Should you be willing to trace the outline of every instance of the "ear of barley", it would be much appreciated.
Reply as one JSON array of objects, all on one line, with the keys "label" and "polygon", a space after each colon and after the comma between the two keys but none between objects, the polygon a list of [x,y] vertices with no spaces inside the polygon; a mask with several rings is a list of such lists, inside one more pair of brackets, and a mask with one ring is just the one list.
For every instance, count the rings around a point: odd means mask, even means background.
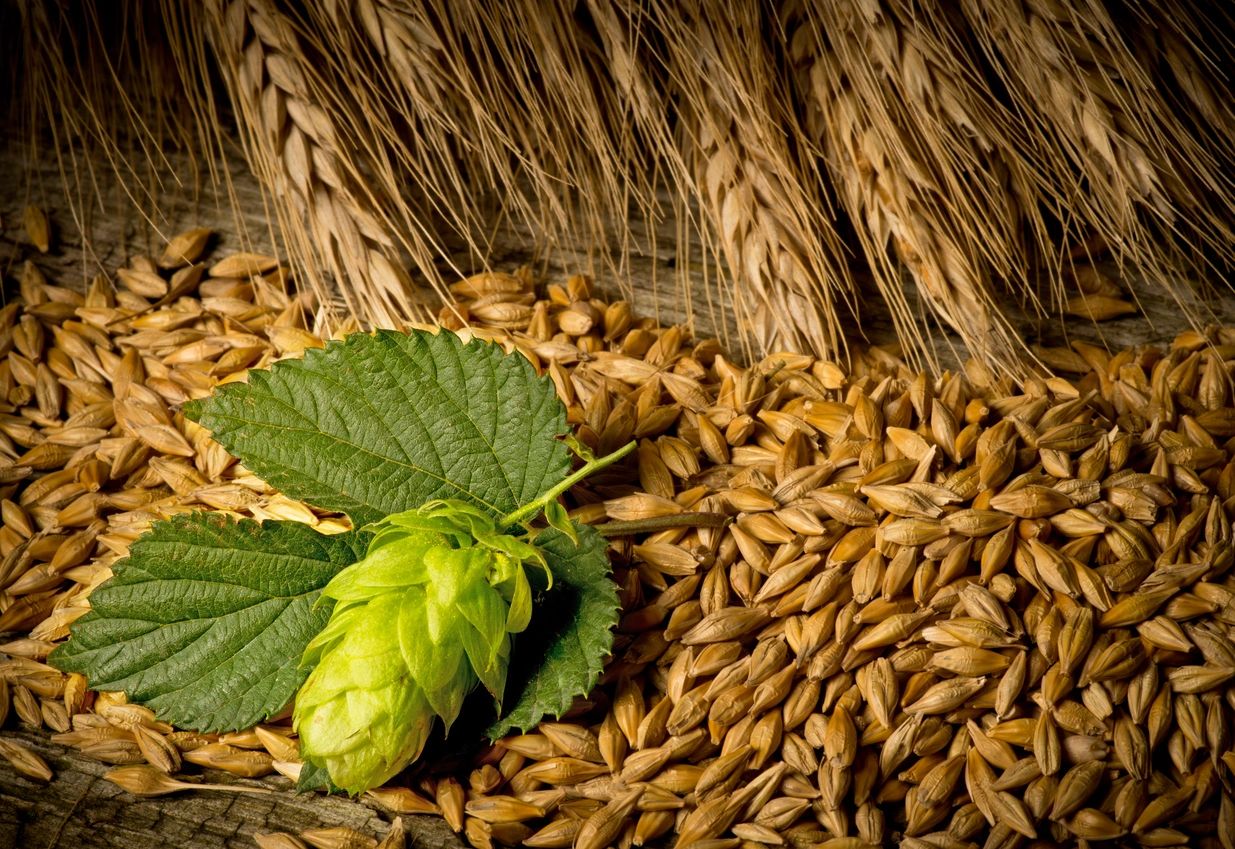
[{"label": "ear of barley", "polygon": [[[1136,15],[1099,1],[1070,6],[1036,0],[999,6],[967,1],[962,6],[966,20],[1011,99],[1023,138],[1047,166],[1043,172],[1060,204],[1059,210],[1098,236],[1121,259],[1158,277],[1186,311],[1195,308],[1184,295],[1184,278],[1209,271],[1215,262],[1202,252],[1213,250],[1219,267],[1229,261],[1231,238],[1231,145],[1205,143],[1206,133],[1229,134],[1213,122],[1228,107],[1211,100],[1203,69],[1210,60],[1202,39],[1182,40],[1179,31],[1198,24],[1207,16],[1200,8],[1168,14],[1160,35]],[[1190,105],[1170,101],[1165,69],[1177,75]],[[1192,120],[1177,117],[1181,108],[1209,126],[1197,132]],[[1164,39],[1164,47],[1152,50],[1155,37]],[[1184,211],[1199,204],[1196,215]]]},{"label": "ear of barley", "polygon": [[211,45],[220,59],[232,102],[241,121],[247,158],[273,199],[281,232],[304,278],[328,314],[335,313],[336,290],[323,274],[348,282],[339,288],[347,313],[385,326],[428,315],[411,288],[400,251],[409,252],[422,270],[432,272],[438,251],[431,237],[413,223],[381,219],[382,210],[397,209],[394,199],[381,195],[385,187],[366,178],[354,155],[344,152],[350,140],[336,112],[320,101],[327,85],[307,58],[289,16],[267,0],[219,0],[206,4],[203,25],[207,27]]},{"label": "ear of barley", "polygon": [[893,255],[908,267],[927,306],[962,336],[971,350],[991,365],[1009,366],[1019,345],[997,303],[996,283],[1025,278],[1030,262],[1023,228],[1031,224],[1029,242],[1047,241],[1038,208],[1045,197],[1040,178],[1011,133],[1010,118],[983,79],[969,72],[969,43],[950,11],[941,4],[913,5],[892,0],[873,4],[847,2],[811,5],[791,17],[791,53],[811,140],[822,149],[841,204],[856,223],[863,251],[900,332],[916,353],[933,361],[933,354],[907,330],[918,321],[904,295]]},{"label": "ear of barley", "polygon": [[683,126],[678,128],[685,159],[692,172],[694,190],[712,220],[710,249],[722,255],[734,282],[731,303],[762,352],[806,346],[828,355],[843,352],[845,343],[839,332],[841,302],[850,284],[838,237],[806,141],[789,109],[786,80],[772,53],[749,51],[749,44],[775,35],[775,23],[759,3],[741,2],[725,10],[723,25],[705,3],[654,3],[653,18],[665,38],[673,84],[681,101]]}]

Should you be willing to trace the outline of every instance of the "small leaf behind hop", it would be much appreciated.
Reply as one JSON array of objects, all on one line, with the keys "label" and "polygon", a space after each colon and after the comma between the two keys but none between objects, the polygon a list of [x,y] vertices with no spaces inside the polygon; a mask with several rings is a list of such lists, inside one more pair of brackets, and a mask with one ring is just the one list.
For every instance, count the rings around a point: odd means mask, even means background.
[{"label": "small leaf behind hop", "polygon": [[564,506],[558,500],[552,500],[545,505],[544,513],[547,524],[551,527],[565,534],[573,544],[578,545],[579,542],[574,523],[570,518]]},{"label": "small leaf behind hop", "polygon": [[296,791],[300,793],[318,790],[324,790],[331,794],[343,792],[331,783],[327,768],[307,759],[304,762],[296,784]]},{"label": "small leaf behind hop", "polygon": [[505,713],[488,728],[487,735],[493,740],[515,729],[528,730],[546,716],[558,717],[569,708],[575,697],[589,692],[594,687],[613,644],[613,628],[617,624],[619,603],[616,584],[611,580],[605,540],[591,527],[574,523],[578,544],[554,527],[541,532],[535,541],[547,558],[554,580],[553,587],[539,603],[528,630],[516,637],[504,700]]},{"label": "small leaf behind hop", "polygon": [[329,607],[314,607],[322,588],[339,571],[364,556],[369,535],[351,532],[328,537],[299,522],[234,522],[222,514],[193,513],[155,524],[151,531],[132,544],[130,556],[116,564],[114,577],[90,594],[92,610],[72,625],[72,639],[53,653],[50,661],[62,670],[84,673],[93,689],[124,691],[131,699],[147,704],[162,718],[178,726],[204,731],[247,728],[285,707],[308,674],[297,667],[307,642],[327,624]]},{"label": "small leaf behind hop", "polygon": [[564,479],[570,469],[567,447],[558,437],[567,432],[564,409],[548,379],[539,377],[523,356],[506,354],[498,345],[475,340],[465,345],[454,333],[379,331],[373,334],[357,333],[296,360],[282,360],[267,371],[251,371],[248,382],[225,385],[206,400],[185,405],[185,414],[211,430],[215,438],[259,476],[291,498],[349,514],[356,528],[439,498],[469,501],[498,516],[531,502]]}]

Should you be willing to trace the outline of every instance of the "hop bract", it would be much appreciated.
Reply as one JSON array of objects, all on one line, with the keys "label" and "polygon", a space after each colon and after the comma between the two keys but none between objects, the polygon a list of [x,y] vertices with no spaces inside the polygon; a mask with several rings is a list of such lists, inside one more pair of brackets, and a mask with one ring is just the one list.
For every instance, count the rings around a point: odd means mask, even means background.
[{"label": "hop bract", "polygon": [[294,721],[305,757],[325,766],[335,786],[356,793],[384,783],[420,754],[436,715],[450,728],[468,692],[479,682],[498,700],[503,692],[510,653],[510,635],[526,629],[532,612],[532,592],[525,567],[534,564],[549,573],[543,556],[535,546],[500,531],[492,517],[463,502],[435,501],[413,511],[392,515],[370,527],[375,533],[364,559],[340,572],[323,590],[322,597],[336,601],[328,626],[307,646],[301,665],[314,667],[296,699]]}]

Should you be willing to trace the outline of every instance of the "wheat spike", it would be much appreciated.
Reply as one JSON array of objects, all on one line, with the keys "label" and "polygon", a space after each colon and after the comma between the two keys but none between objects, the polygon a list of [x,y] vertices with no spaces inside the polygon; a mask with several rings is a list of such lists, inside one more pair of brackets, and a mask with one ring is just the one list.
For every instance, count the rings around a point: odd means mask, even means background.
[{"label": "wheat spike", "polygon": [[[611,119],[617,153],[625,168],[631,188],[629,203],[630,216],[641,215],[647,249],[655,255],[657,249],[656,226],[666,213],[660,196],[667,191],[669,211],[688,213],[677,221],[677,247],[680,254],[687,254],[695,217],[689,206],[691,174],[674,137],[673,118],[664,55],[657,50],[662,40],[644,3],[631,0],[588,0],[587,7],[605,61],[601,64],[612,83],[615,94]],[[688,315],[692,312],[690,262],[680,263],[677,278],[679,295],[685,304]],[[625,253],[633,237],[628,228],[619,228]],[[723,328],[727,322],[716,319],[716,304],[712,304],[713,324]]]},{"label": "wheat spike", "polygon": [[[1222,263],[1232,256],[1230,143],[1206,144],[1168,102],[1162,73],[1147,64],[1158,50],[1135,51],[1116,20],[1136,17],[1100,0],[1090,0],[1074,5],[1035,0],[996,5],[967,0],[961,4],[970,26],[1014,106],[1022,136],[1042,162],[1062,202],[1062,219],[1069,237],[1082,238],[1095,232],[1123,263],[1181,295],[1189,280],[1213,265],[1201,255],[1212,250]],[[1204,56],[1194,53],[1186,62],[1179,57],[1189,17],[1183,3],[1178,10],[1155,10],[1153,27],[1161,20],[1168,66],[1204,121],[1229,136],[1229,125],[1222,127],[1230,103],[1209,94],[1210,81],[1221,79],[1220,74],[1206,74]],[[1150,26],[1142,20],[1137,31]]]},{"label": "wheat spike", "polygon": [[[323,90],[329,85],[316,75],[287,18],[267,0],[215,0],[207,5],[211,41],[219,56],[240,122],[250,163],[275,201],[281,231],[290,252],[324,309],[330,312],[335,289],[321,272],[330,272],[338,282],[348,313],[372,324],[391,325],[425,314],[404,271],[400,248],[409,250],[420,269],[432,273],[437,252],[421,228],[410,222],[405,230],[377,218],[381,211],[395,208],[383,194],[380,181],[367,181],[359,170],[359,150],[343,147],[343,136]],[[393,233],[402,233],[402,244],[396,244]]]},{"label": "wheat spike", "polygon": [[839,303],[852,286],[839,239],[810,156],[791,110],[783,73],[772,52],[750,52],[749,43],[764,41],[775,25],[757,2],[742,2],[725,10],[726,25],[713,21],[706,3],[658,3],[652,12],[665,40],[673,84],[678,87],[683,126],[679,130],[701,208],[707,209],[716,246],[728,265],[733,282],[732,303],[761,351],[810,347],[836,357],[844,350]]},{"label": "wheat spike", "polygon": [[991,364],[1010,365],[1019,344],[999,309],[994,286],[1001,280],[1023,289],[1030,263],[1023,226],[1030,224],[1028,239],[1045,242],[1039,217],[1040,181],[1008,137],[1008,122],[987,85],[965,64],[966,46],[942,4],[910,4],[889,0],[876,3],[840,2],[810,6],[810,15],[791,15],[792,49],[811,135],[823,148],[842,203],[857,226],[859,240],[902,339],[913,348],[919,319],[904,296],[897,266],[888,259],[888,246],[908,268],[933,311],[961,335],[969,349]]},{"label": "wheat spike", "polygon": [[[511,187],[491,170],[494,150],[485,146],[506,135],[487,110],[469,106],[480,101],[451,57],[456,41],[449,16],[437,15],[425,4],[390,3],[385,0],[352,0],[304,6],[307,28],[323,41],[325,55],[340,58],[331,63],[331,71],[367,117],[362,128],[348,124],[342,129],[357,131],[362,142],[368,134],[376,144],[374,154],[387,160],[380,172],[386,196],[410,208],[407,214],[422,217],[431,214],[436,222],[474,251],[481,252],[474,241],[483,230],[480,180],[472,174],[486,174],[487,181]],[[412,198],[424,199],[418,206]]]},{"label": "wheat spike", "polygon": [[[623,257],[631,248],[632,233],[626,223],[633,207],[649,222],[659,214],[654,192],[656,146],[634,141],[620,104],[631,89],[630,77],[607,73],[605,57],[614,51],[612,16],[609,20],[610,52],[594,36],[582,11],[530,2],[501,4],[411,4],[378,0],[352,0],[348,3],[310,6],[305,28],[323,40],[325,55],[376,57],[374,61],[340,62],[333,70],[365,115],[363,129],[344,122],[352,144],[363,143],[365,130],[394,167],[376,170],[385,193],[408,220],[430,221],[463,244],[479,264],[489,260],[488,231],[495,213],[530,232],[543,246],[588,244],[587,251],[607,256],[612,233],[617,232]],[[431,217],[413,202],[423,196]]]}]

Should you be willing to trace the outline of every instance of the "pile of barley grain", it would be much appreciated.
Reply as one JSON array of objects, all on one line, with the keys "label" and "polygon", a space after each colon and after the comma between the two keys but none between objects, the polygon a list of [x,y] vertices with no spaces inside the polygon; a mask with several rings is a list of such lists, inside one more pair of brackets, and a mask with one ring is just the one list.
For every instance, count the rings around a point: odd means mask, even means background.
[{"label": "pile of barley grain", "polygon": [[[650,520],[703,511],[732,517],[728,525],[671,527],[614,541],[615,574],[625,605],[614,654],[600,687],[563,718],[493,744],[465,777],[431,776],[369,792],[365,798],[397,814],[439,813],[474,846],[607,847],[901,846],[911,849],[1037,845],[1235,846],[1235,584],[1230,516],[1235,494],[1235,408],[1230,397],[1235,331],[1182,335],[1168,348],[1108,353],[1085,344],[1040,353],[1061,375],[1016,386],[983,383],[983,373],[918,376],[882,349],[864,351],[848,376],[832,363],[786,353],[740,368],[714,344],[633,316],[627,303],[595,300],[578,276],[537,298],[526,275],[485,274],[454,286],[470,331],[515,347],[551,376],[583,441],[604,452],[638,438],[637,459],[574,490],[574,515],[585,521]],[[305,330],[310,304],[286,296],[283,271],[274,259],[240,254],[201,264],[207,232],[182,234],[159,260],[140,258],[78,295],[24,266],[19,298],[0,311],[0,631],[20,632],[0,646],[0,720],[47,728],[84,755],[118,766],[109,777],[131,792],[153,794],[204,786],[170,777],[195,764],[249,777],[298,773],[297,749],[286,719],[231,735],[177,731],[115,694],[96,694],[41,662],[86,607],[88,595],[151,520],[194,508],[303,520],[328,531],[346,523],[275,494],[176,411],[180,402],[320,341]],[[374,846],[376,839],[340,829],[258,837],[263,848]],[[0,753],[31,778],[50,779],[48,767],[13,740],[0,740]]]}]

